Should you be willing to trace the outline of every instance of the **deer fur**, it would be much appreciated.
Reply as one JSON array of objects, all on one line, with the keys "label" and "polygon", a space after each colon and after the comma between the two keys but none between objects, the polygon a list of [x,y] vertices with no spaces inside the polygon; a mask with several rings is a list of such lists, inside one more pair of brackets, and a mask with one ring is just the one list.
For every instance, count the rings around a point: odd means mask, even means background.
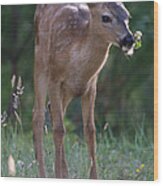
[{"label": "deer fur", "polygon": [[[55,174],[57,178],[68,178],[68,172],[64,149],[64,137],[66,130],[63,123],[63,119],[68,105],[74,97],[81,96],[82,104],[82,110],[84,134],[88,147],[90,162],[90,178],[97,179],[96,158],[95,152],[96,150],[96,130],[94,120],[94,110],[96,94],[96,86],[99,74],[101,70],[104,66],[108,58],[110,48],[113,43],[118,46],[122,46],[123,43],[121,42],[126,35],[132,35],[128,27],[129,12],[125,8],[122,3],[104,3],[92,4],[67,4],[45,5],[37,5],[35,16],[35,55],[34,78],[35,101],[34,105],[33,116],[34,145],[37,159],[39,166],[39,177],[46,177],[43,148],[43,134],[45,105],[47,97],[49,98],[51,105],[51,111],[53,127],[53,135],[55,147]],[[111,17],[111,22],[107,24],[103,23],[101,16],[105,14]]]}]

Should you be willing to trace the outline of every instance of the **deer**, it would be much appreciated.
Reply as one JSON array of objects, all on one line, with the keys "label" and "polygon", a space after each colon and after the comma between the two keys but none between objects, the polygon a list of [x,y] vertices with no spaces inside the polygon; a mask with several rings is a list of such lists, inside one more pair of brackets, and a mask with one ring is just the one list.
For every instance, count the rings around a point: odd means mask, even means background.
[{"label": "deer", "polygon": [[44,115],[47,98],[50,102],[50,111],[52,119],[52,129],[55,151],[55,178],[68,178],[68,169],[65,155],[64,144],[64,139],[66,132],[64,124],[64,117],[68,106],[74,97],[81,97],[82,114],[83,124],[83,129],[85,140],[87,144],[90,163],[90,179],[97,179],[98,175],[96,161],[96,130],[94,118],[94,113],[96,94],[96,88],[98,77],[106,62],[109,56],[109,51],[112,45],[119,47],[127,56],[127,52],[132,48],[134,41],[133,34],[129,28],[130,13],[122,2],[106,2],[104,3],[81,3],[77,4],[73,3],[61,4],[43,4],[37,5],[34,18],[35,28],[35,52],[34,75],[34,92],[35,96],[34,100],[33,117],[32,121],[34,145],[36,159],[38,163],[39,175],[41,177],[46,177],[46,171],[44,159],[43,142],[45,115]]}]

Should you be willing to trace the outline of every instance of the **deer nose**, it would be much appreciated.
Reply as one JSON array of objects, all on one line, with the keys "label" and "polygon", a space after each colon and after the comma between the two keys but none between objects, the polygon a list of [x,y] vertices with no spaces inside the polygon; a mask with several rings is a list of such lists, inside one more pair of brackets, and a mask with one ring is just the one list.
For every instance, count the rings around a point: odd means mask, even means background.
[{"label": "deer nose", "polygon": [[122,46],[131,47],[132,46],[134,42],[134,38],[133,35],[129,34],[123,38],[121,44]]}]

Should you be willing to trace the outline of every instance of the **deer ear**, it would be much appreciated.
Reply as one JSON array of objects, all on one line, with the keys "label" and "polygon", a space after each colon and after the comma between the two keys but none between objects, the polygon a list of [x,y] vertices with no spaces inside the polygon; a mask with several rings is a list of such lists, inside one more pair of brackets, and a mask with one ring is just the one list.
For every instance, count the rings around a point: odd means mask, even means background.
[{"label": "deer ear", "polygon": [[88,7],[91,9],[97,6],[97,3],[87,3]]}]

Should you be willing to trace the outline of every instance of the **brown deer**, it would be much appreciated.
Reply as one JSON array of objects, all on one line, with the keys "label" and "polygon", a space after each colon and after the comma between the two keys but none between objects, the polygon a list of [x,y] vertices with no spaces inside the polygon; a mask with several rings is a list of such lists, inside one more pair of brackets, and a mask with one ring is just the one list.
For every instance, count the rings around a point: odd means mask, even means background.
[{"label": "brown deer", "polygon": [[74,97],[81,96],[82,104],[82,110],[84,133],[88,147],[90,162],[90,178],[96,179],[97,177],[95,149],[96,149],[96,130],[94,120],[94,110],[96,94],[96,86],[99,74],[101,70],[104,66],[108,58],[109,50],[112,44],[121,47],[124,52],[129,51],[133,45],[134,41],[133,35],[129,29],[128,22],[130,17],[129,13],[122,3],[109,2],[109,3],[66,4],[46,5],[37,5],[35,16],[35,27],[36,31],[35,36],[35,57],[34,78],[35,100],[33,115],[34,146],[39,167],[39,177],[46,177],[43,148],[43,134],[44,120],[45,102],[46,104],[47,94],[51,104],[51,111],[53,127],[53,135],[55,147],[55,173],[57,178],[68,178],[68,172],[64,150],[64,142],[65,128],[63,122],[64,115],[67,107],[70,102]]}]

